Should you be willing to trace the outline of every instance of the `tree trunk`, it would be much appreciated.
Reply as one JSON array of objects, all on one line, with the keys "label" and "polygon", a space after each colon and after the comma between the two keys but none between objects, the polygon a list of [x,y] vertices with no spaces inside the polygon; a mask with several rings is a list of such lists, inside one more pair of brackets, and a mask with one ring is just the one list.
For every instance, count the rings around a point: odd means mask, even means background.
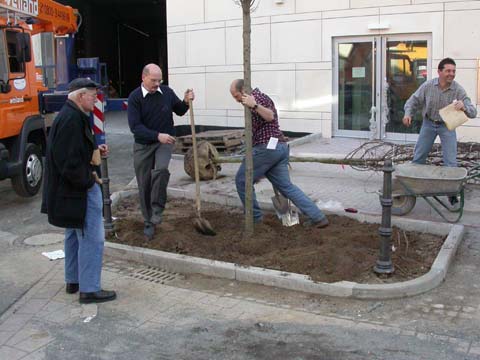
[{"label": "tree trunk", "polygon": [[[245,140],[246,144],[245,163],[245,227],[244,236],[247,238],[253,235],[254,230],[253,213],[253,168],[252,145],[252,120],[250,108],[245,107]],[[250,12],[251,0],[242,0],[243,24],[243,46],[244,68],[244,80],[245,90],[249,95],[251,92],[251,39],[251,23]]]}]

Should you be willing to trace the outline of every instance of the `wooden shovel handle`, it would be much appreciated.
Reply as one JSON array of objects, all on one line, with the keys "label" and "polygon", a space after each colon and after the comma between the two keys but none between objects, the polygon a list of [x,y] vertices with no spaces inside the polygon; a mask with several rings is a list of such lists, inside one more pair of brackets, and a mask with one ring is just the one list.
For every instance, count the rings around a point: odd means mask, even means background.
[{"label": "wooden shovel handle", "polygon": [[196,188],[196,201],[197,215],[200,219],[201,215],[201,211],[200,190],[199,167],[197,150],[196,137],[195,125],[193,108],[193,104],[191,100],[189,100],[189,109],[191,129],[192,136],[192,140],[194,163],[194,169]]}]

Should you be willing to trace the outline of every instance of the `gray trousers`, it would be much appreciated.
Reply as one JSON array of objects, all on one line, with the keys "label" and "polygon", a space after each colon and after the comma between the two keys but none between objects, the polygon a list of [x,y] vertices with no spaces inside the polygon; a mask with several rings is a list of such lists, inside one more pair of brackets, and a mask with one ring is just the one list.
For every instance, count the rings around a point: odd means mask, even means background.
[{"label": "gray trousers", "polygon": [[145,222],[149,222],[153,214],[161,214],[164,210],[167,198],[167,188],[170,175],[168,168],[171,158],[174,146],[171,144],[164,144],[158,143],[146,145],[134,143],[134,166],[139,192],[141,211]]}]

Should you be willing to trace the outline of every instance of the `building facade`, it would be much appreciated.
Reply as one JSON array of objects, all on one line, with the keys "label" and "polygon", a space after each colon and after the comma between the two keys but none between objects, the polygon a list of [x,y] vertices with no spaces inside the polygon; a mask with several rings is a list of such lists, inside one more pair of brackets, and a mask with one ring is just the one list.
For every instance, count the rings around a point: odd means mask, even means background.
[{"label": "building facade", "polygon": [[[271,96],[279,109],[281,129],[293,132],[321,133],[323,137],[335,136],[403,140],[416,140],[421,118],[418,114],[416,125],[408,129],[402,125],[403,105],[413,91],[426,80],[437,76],[437,64],[443,57],[453,57],[457,63],[457,81],[463,86],[474,103],[479,104],[480,12],[480,1],[407,0],[260,0],[252,14],[252,87],[258,87]],[[197,98],[195,102],[197,123],[205,125],[233,127],[243,127],[243,109],[230,97],[229,86],[232,80],[243,76],[242,10],[233,0],[167,0],[168,66],[170,85],[181,94],[186,87],[194,88]],[[480,118],[469,121],[458,129],[459,141],[480,141]],[[188,118],[176,118],[177,125],[187,124]]]}]

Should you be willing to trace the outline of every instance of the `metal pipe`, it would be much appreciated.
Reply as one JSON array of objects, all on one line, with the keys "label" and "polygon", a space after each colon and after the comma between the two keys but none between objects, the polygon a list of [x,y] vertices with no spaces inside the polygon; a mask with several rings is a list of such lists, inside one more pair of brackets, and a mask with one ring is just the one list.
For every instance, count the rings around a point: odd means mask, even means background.
[{"label": "metal pipe", "polygon": [[103,207],[104,223],[104,227],[106,235],[112,234],[114,230],[112,219],[112,213],[111,206],[112,202],[110,198],[109,180],[108,171],[108,164],[107,162],[108,156],[102,156],[101,166],[103,198]]},{"label": "metal pipe", "polygon": [[382,207],[382,221],[380,229],[379,227],[380,243],[380,251],[379,256],[374,267],[374,271],[378,274],[392,274],[394,271],[394,267],[391,258],[391,240],[392,236],[391,217],[391,210],[393,202],[392,197],[392,174],[394,170],[392,160],[387,158],[384,163],[383,170],[384,174],[383,179],[383,192],[380,200]]},{"label": "metal pipe", "polygon": [[[310,153],[306,154],[300,153],[296,155],[291,155],[289,158],[289,162],[312,162],[328,164],[359,165],[365,165],[370,163],[375,164],[379,162],[374,160],[352,159],[338,158],[332,157],[316,156]],[[244,157],[243,155],[241,156],[232,156],[224,157],[220,156],[213,159],[214,164],[237,163],[241,163]]]}]

